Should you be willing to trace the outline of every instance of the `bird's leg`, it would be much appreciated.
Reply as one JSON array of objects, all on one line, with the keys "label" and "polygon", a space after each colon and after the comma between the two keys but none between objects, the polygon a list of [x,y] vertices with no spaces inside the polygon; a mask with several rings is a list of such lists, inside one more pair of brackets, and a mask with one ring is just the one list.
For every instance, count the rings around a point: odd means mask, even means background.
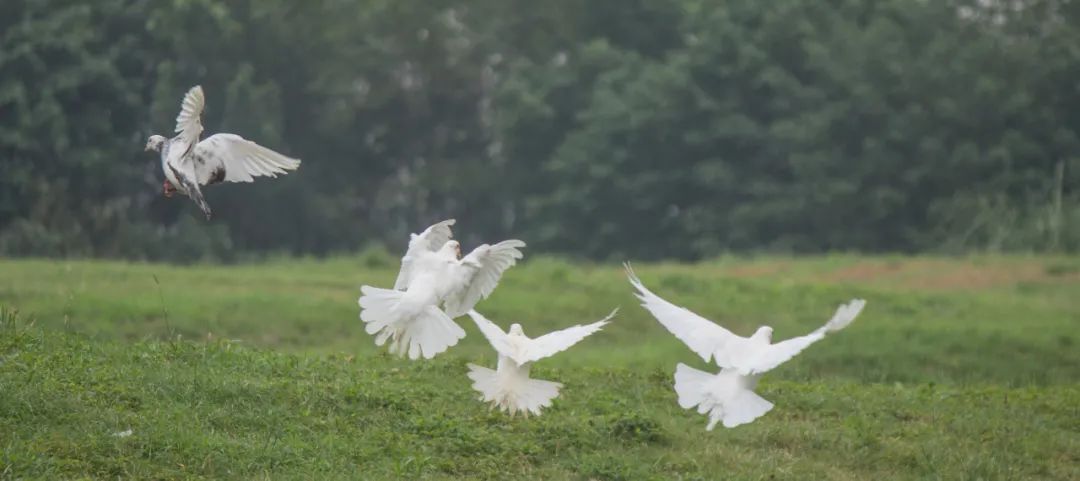
[{"label": "bird's leg", "polygon": [[163,193],[166,198],[171,197],[176,193],[176,189],[169,180],[165,179],[163,183]]}]

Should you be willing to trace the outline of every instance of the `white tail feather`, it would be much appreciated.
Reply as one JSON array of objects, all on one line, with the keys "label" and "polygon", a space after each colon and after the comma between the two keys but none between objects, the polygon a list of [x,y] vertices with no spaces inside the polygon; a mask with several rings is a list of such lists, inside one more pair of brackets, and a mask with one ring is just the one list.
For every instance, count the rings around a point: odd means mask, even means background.
[{"label": "white tail feather", "polygon": [[390,341],[389,351],[393,354],[408,357],[413,360],[421,358],[430,359],[446,350],[465,337],[466,332],[441,310],[434,306],[428,306],[416,313],[403,312],[397,307],[405,292],[366,286],[362,286],[362,295],[358,301],[361,308],[361,320],[366,323],[365,332],[375,336],[376,345],[381,346]]},{"label": "white tail feather", "polygon": [[697,406],[697,411],[701,414],[708,414],[709,422],[706,429],[711,431],[720,421],[725,427],[729,428],[748,423],[767,413],[773,407],[772,403],[762,398],[744,385],[745,377],[732,370],[723,370],[718,374],[712,374],[695,369],[680,363],[677,367],[675,375],[675,389],[680,407],[687,409]]},{"label": "white tail feather", "polygon": [[493,407],[497,407],[513,415],[517,413],[540,415],[543,408],[550,407],[554,398],[558,396],[562,383],[528,378],[528,368],[520,368],[510,360],[505,363],[500,358],[500,367],[498,371],[468,363],[470,370],[468,377],[474,381],[472,387],[482,394],[479,400],[491,403]]}]

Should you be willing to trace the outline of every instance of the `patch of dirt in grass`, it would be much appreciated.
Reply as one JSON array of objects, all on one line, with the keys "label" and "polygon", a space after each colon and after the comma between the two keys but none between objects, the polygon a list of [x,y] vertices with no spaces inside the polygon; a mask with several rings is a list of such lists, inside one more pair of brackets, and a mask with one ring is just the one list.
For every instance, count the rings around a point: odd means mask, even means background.
[{"label": "patch of dirt in grass", "polygon": [[905,263],[893,262],[884,263],[880,262],[860,262],[853,265],[842,267],[824,276],[823,280],[829,281],[846,282],[876,281],[881,279],[894,277],[905,269]]},{"label": "patch of dirt in grass", "polygon": [[786,272],[790,269],[790,264],[787,262],[774,261],[776,262],[764,262],[740,265],[725,270],[724,274],[731,277],[744,278],[748,278],[765,277]]},{"label": "patch of dirt in grass", "polygon": [[988,264],[971,261],[931,259],[913,259],[906,261],[880,262],[862,262],[840,268],[824,276],[823,280],[836,282],[853,283],[865,282],[920,289],[982,289],[1008,286],[1029,282],[1064,283],[1080,281],[1080,275],[1048,275],[1042,263],[1017,261]]}]

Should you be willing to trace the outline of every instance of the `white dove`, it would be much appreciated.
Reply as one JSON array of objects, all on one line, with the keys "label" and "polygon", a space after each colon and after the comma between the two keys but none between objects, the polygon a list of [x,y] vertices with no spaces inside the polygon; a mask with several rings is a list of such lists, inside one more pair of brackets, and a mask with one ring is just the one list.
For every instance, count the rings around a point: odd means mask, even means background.
[{"label": "white dove", "polygon": [[760,376],[790,359],[828,333],[840,330],[852,323],[866,304],[863,299],[855,299],[839,307],[833,317],[823,326],[807,335],[771,344],[773,329],[764,325],[748,338],[739,336],[712,322],[686,309],[672,304],[649,291],[626,263],[628,276],[642,304],[662,325],[707,362],[712,358],[722,370],[715,375],[678,363],[675,375],[675,389],[680,407],[687,409],[697,406],[698,413],[710,415],[706,430],[712,430],[719,421],[728,428],[748,423],[772,410],[773,404],[752,392]]},{"label": "white dove", "polygon": [[362,295],[358,301],[361,308],[360,319],[366,323],[365,332],[375,336],[376,345],[381,346],[390,340],[390,353],[405,355],[414,360],[422,357],[429,359],[449,348],[465,337],[465,331],[452,320],[470,311],[480,300],[488,297],[497,285],[504,271],[514,265],[524,256],[518,249],[526,246],[521,240],[506,240],[494,245],[482,244],[462,259],[459,243],[451,239],[454,220],[450,219],[431,226],[419,235],[413,233],[393,290],[364,285],[361,289]]},{"label": "white dove", "polygon": [[200,185],[210,185],[224,181],[233,182],[253,182],[253,177],[264,176],[274,177],[287,171],[297,169],[302,161],[290,158],[234,134],[220,133],[199,141],[203,128],[200,118],[205,104],[205,99],[201,86],[195,86],[188,91],[184,97],[181,111],[177,117],[175,131],[177,135],[170,139],[157,135],[149,136],[145,149],[160,152],[162,166],[166,179],[163,183],[164,196],[170,197],[177,191],[194,200],[209,220],[212,213],[200,190]]},{"label": "white dove", "polygon": [[604,319],[588,325],[578,325],[531,339],[525,335],[520,324],[512,324],[508,333],[503,332],[498,326],[474,310],[468,313],[480,330],[499,354],[497,370],[493,370],[473,364],[468,364],[470,371],[467,376],[474,381],[472,387],[482,394],[479,400],[491,403],[512,415],[518,413],[540,415],[542,408],[551,406],[551,400],[558,396],[562,383],[528,378],[532,363],[567,349],[605,326],[619,309],[615,309]]}]

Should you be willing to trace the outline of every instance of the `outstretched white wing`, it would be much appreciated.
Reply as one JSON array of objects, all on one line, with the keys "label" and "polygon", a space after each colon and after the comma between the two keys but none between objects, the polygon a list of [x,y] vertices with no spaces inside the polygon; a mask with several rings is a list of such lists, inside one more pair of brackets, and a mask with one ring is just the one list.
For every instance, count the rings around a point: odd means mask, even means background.
[{"label": "outstretched white wing", "polygon": [[205,106],[205,98],[201,86],[193,86],[185,95],[182,101],[181,111],[176,118],[175,132],[179,134],[177,138],[183,142],[185,149],[195,144],[198,140],[203,130],[201,122],[201,115]]},{"label": "outstretched white wing", "polygon": [[[201,122],[201,116],[205,103],[204,95],[201,86],[194,86],[186,93],[182,101],[181,110],[176,119],[175,131],[177,135],[170,140],[165,156],[163,168],[170,170],[181,184],[185,190],[193,190],[192,186],[197,182],[197,174],[193,166],[185,161],[195,149],[203,130]],[[195,184],[194,190],[198,190]]]},{"label": "outstretched white wing", "polygon": [[865,306],[865,300],[859,299],[854,299],[847,304],[841,305],[833,316],[825,325],[809,334],[755,349],[747,358],[738,363],[739,374],[746,375],[760,374],[771,370],[790,359],[817,341],[823,339],[828,332],[835,332],[851,324]]},{"label": "outstretched white wing", "polygon": [[302,161],[284,155],[234,134],[221,133],[213,135],[198,143],[192,156],[197,177],[200,184],[212,184],[224,181],[233,182],[252,182],[254,177],[265,176],[273,177],[298,168]]},{"label": "outstretched white wing", "polygon": [[528,362],[533,362],[548,357],[565,350],[592,334],[602,329],[618,311],[617,307],[608,316],[601,320],[587,325],[578,325],[550,333],[531,340],[515,360],[519,365]]},{"label": "outstretched white wing", "polygon": [[455,219],[448,219],[428,227],[420,234],[411,234],[408,250],[402,260],[401,268],[394,286],[394,290],[403,290],[407,288],[412,276],[413,261],[424,252],[433,252],[438,250],[453,237],[451,227],[456,223]]},{"label": "outstretched white wing", "polygon": [[707,362],[714,358],[719,367],[733,368],[745,350],[749,339],[738,336],[718,325],[684,308],[672,304],[649,291],[635,274],[629,264],[625,265],[630,282],[637,290],[636,296],[642,301],[642,306],[646,309],[668,330]]},{"label": "outstretched white wing", "polygon": [[513,358],[517,356],[517,350],[507,334],[498,326],[475,310],[470,310],[467,314],[470,316],[481,332],[497,352],[501,355]]},{"label": "outstretched white wing", "polygon": [[525,247],[525,243],[519,240],[506,240],[492,246],[485,244],[478,247],[452,268],[450,282],[457,284],[444,301],[444,310],[452,319],[465,314],[482,299],[487,298],[496,287],[503,273],[524,256],[519,249]]}]

